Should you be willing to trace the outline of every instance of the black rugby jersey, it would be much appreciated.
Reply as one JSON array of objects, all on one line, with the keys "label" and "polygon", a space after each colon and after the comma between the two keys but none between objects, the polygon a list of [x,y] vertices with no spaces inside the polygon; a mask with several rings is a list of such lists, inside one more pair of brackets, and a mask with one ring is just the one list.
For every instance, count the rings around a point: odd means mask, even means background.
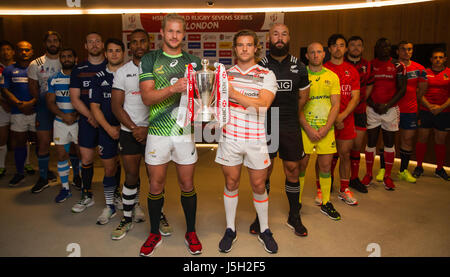
[{"label": "black rugby jersey", "polygon": [[[299,90],[303,90],[309,87],[308,73],[306,67],[302,62],[292,55],[288,55],[281,63],[268,55],[259,62],[259,65],[263,66],[273,71],[277,79],[277,86],[278,88],[276,96],[271,106],[272,107],[279,107],[279,113],[280,117],[279,122],[279,131],[298,131],[300,127],[298,116],[298,110]],[[267,129],[270,134],[270,125],[271,113],[269,108],[269,110],[266,117],[268,121]]]}]

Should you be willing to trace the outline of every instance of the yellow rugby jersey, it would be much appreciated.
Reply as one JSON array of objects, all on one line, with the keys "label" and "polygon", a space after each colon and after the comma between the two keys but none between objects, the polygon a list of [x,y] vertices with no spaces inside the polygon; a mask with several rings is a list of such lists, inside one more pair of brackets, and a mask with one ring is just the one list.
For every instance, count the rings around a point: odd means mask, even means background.
[{"label": "yellow rugby jersey", "polygon": [[306,120],[313,128],[318,129],[323,126],[326,125],[329,113],[331,109],[331,95],[336,94],[340,94],[340,85],[338,76],[334,73],[324,67],[320,72],[311,72],[308,66],[308,75],[310,82],[310,88],[309,99],[305,105],[304,109],[303,109]]}]

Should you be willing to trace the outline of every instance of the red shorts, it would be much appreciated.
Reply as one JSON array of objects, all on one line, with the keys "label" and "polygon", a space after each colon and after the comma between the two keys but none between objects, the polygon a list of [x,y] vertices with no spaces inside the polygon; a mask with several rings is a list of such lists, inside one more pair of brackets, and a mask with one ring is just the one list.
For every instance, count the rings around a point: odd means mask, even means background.
[{"label": "red shorts", "polygon": [[344,122],[344,128],[342,129],[337,129],[335,126],[335,138],[339,140],[351,140],[355,138],[357,134],[356,133],[355,122],[353,114],[351,114],[351,115],[344,119],[343,124]]}]

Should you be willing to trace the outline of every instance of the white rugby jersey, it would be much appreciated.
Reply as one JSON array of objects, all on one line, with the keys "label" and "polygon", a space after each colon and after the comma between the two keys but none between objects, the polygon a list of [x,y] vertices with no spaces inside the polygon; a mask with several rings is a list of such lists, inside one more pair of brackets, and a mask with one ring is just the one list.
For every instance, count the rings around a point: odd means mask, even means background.
[{"label": "white rugby jersey", "polygon": [[[145,105],[142,100],[140,91],[139,86],[139,67],[134,64],[132,59],[117,70],[113,83],[113,89],[121,90],[125,92],[125,96],[123,108],[128,114],[133,122],[138,126],[147,127],[149,123],[148,121],[149,115],[149,107]],[[128,132],[132,132],[122,124],[121,125],[121,129]]]},{"label": "white rugby jersey", "polygon": [[27,70],[27,74],[29,78],[38,81],[40,92],[41,97],[44,97],[48,90],[48,84],[47,82],[50,77],[56,74],[61,70],[62,66],[60,62],[59,58],[55,59],[50,59],[45,55],[44,55],[36,59],[31,62]]},{"label": "white rugby jersey", "polygon": [[[235,140],[266,140],[266,134],[264,125],[265,119],[265,112],[258,114],[256,110],[249,108],[247,109],[232,99],[230,99],[230,121],[223,129],[223,134],[225,138],[229,138]],[[227,71],[229,80],[234,89],[244,95],[249,97],[258,98],[259,92],[263,89],[270,91],[275,95],[277,90],[276,76],[272,71],[259,65],[256,64],[246,71],[241,70],[236,64]]]}]

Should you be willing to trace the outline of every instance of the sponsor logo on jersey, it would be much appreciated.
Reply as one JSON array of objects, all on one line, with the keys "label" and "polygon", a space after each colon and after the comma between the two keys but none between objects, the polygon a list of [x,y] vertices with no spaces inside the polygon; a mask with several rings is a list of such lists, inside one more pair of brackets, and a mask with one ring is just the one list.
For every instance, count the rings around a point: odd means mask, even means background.
[{"label": "sponsor logo on jersey", "polygon": [[135,73],[131,74],[127,74],[126,77],[128,78],[135,77],[138,75]]},{"label": "sponsor logo on jersey", "polygon": [[170,84],[173,85],[178,81],[178,78],[175,77],[170,80]]},{"label": "sponsor logo on jersey", "polygon": [[161,65],[161,66],[155,69],[154,72],[157,74],[164,74],[163,67],[163,65]]},{"label": "sponsor logo on jersey", "polygon": [[292,80],[277,80],[277,90],[278,92],[287,91],[291,91],[292,89]]},{"label": "sponsor logo on jersey", "polygon": [[174,60],[170,63],[170,67],[174,67],[178,64],[178,60]]},{"label": "sponsor logo on jersey", "polygon": [[101,85],[102,86],[109,86],[109,83],[105,80],[104,80]]}]

